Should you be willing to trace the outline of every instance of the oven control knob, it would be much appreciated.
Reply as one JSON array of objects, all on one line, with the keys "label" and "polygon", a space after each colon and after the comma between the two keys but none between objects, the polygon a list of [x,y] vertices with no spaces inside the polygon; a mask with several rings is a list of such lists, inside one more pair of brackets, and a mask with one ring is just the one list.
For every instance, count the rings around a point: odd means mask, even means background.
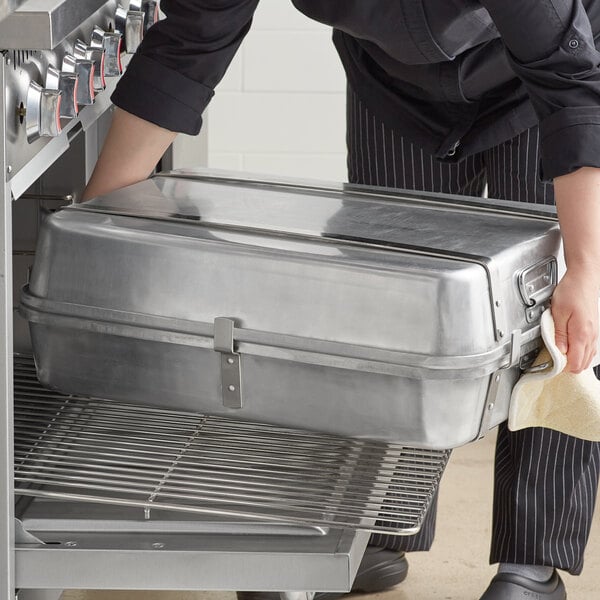
[{"label": "oven control knob", "polygon": [[94,48],[100,48],[104,50],[104,70],[105,76],[112,77],[122,75],[121,51],[122,37],[121,33],[117,32],[105,32],[99,27],[95,27],[93,31],[90,46]]},{"label": "oven control knob", "polygon": [[118,6],[115,16],[115,30],[123,35],[127,53],[134,54],[143,39],[144,31],[144,26],[145,16],[143,11],[139,10],[127,10],[120,6]]},{"label": "oven control knob", "polygon": [[51,90],[45,89],[35,82],[30,82],[27,94],[25,118],[27,139],[30,144],[41,137],[57,137],[62,131],[60,120],[61,100],[62,94],[60,90]]},{"label": "oven control knob", "polygon": [[76,74],[78,79],[76,98],[79,105],[89,105],[93,104],[95,100],[94,77],[95,69],[94,64],[91,60],[83,59],[77,59],[74,55],[66,54],[63,60],[62,71]]},{"label": "oven control knob", "polygon": [[47,89],[58,90],[62,93],[60,113],[60,117],[72,118],[77,117],[79,110],[77,99],[78,83],[78,77],[76,73],[71,73],[60,71],[51,65],[47,70],[45,88]]},{"label": "oven control knob", "polygon": [[94,66],[94,77],[93,79],[95,92],[99,92],[105,89],[106,85],[105,78],[105,55],[103,47],[98,48],[98,47],[87,46],[84,41],[79,40],[75,43],[74,50],[74,55],[76,59],[83,60],[89,60],[93,62]]},{"label": "oven control knob", "polygon": [[159,20],[159,2],[156,0],[130,0],[129,10],[140,11],[144,13],[145,20],[144,21],[144,32],[147,32],[149,28]]}]

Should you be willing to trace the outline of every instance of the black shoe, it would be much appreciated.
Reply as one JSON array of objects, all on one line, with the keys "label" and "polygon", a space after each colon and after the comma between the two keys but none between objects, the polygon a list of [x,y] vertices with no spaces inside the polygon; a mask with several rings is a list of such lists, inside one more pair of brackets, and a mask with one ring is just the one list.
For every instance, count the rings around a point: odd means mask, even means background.
[{"label": "black shoe", "polygon": [[[400,583],[406,578],[408,571],[408,563],[404,553],[373,546],[368,546],[361,562],[351,592],[375,593],[388,589]],[[237,600],[280,600],[279,592],[237,592]],[[315,593],[314,600],[333,600],[343,597],[346,593],[326,592]]]},{"label": "black shoe", "polygon": [[538,582],[522,576],[506,572],[497,574],[492,580],[488,588],[479,600],[566,600],[567,596],[564,584],[555,569],[551,578],[546,582]]}]

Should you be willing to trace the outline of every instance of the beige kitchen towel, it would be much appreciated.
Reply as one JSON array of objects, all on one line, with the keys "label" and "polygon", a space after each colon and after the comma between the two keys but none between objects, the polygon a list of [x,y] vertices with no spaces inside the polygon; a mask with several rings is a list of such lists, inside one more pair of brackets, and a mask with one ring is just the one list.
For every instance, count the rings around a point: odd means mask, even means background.
[{"label": "beige kitchen towel", "polygon": [[[578,374],[566,372],[566,356],[559,351],[555,343],[555,329],[550,309],[541,314],[541,333],[545,345],[532,365],[533,369],[523,374],[514,387],[511,398],[508,423],[509,429],[514,431],[529,427],[544,427],[556,430],[585,440],[600,441],[600,382],[595,376],[592,367]],[[600,353],[597,353],[592,365],[600,364]]]}]

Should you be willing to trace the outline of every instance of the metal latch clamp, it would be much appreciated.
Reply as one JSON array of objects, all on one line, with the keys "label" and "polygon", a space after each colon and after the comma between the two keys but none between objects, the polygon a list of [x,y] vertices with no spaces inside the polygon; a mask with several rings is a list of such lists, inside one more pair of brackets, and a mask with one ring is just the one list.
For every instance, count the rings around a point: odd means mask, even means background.
[{"label": "metal latch clamp", "polygon": [[525,306],[525,313],[527,322],[531,323],[539,320],[541,314],[547,305],[550,299],[558,280],[558,267],[556,258],[552,256],[522,270],[517,276],[518,289],[522,300]]},{"label": "metal latch clamp", "polygon": [[522,334],[521,330],[516,330],[511,333],[510,355],[508,364],[501,367],[492,374],[486,396],[484,411],[481,419],[479,433],[477,439],[482,439],[488,432],[493,412],[496,405],[497,397],[502,379],[502,375],[509,369],[519,364]]},{"label": "metal latch clamp", "polygon": [[221,378],[223,405],[228,408],[242,408],[241,369],[241,358],[240,354],[235,352],[234,347],[234,328],[235,324],[233,320],[228,318],[219,317],[214,319],[214,351],[221,353]]}]

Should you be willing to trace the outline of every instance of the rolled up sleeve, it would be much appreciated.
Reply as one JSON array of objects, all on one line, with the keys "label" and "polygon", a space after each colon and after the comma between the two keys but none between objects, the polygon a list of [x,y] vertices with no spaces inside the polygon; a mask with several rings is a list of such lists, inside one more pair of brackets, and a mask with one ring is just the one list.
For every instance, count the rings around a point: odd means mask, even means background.
[{"label": "rolled up sleeve", "polygon": [[149,30],[114,92],[111,98],[115,104],[126,111],[169,130],[194,135],[199,132],[202,124],[202,114],[214,94],[214,88],[221,79],[249,29],[258,0],[162,0],[161,7],[166,16]]},{"label": "rolled up sleeve", "polygon": [[600,167],[600,53],[596,50],[590,20],[580,0],[520,0],[514,3],[503,0],[480,0],[489,12],[504,42],[510,63],[516,75],[523,81],[539,120],[542,176],[548,180],[586,166]]}]

